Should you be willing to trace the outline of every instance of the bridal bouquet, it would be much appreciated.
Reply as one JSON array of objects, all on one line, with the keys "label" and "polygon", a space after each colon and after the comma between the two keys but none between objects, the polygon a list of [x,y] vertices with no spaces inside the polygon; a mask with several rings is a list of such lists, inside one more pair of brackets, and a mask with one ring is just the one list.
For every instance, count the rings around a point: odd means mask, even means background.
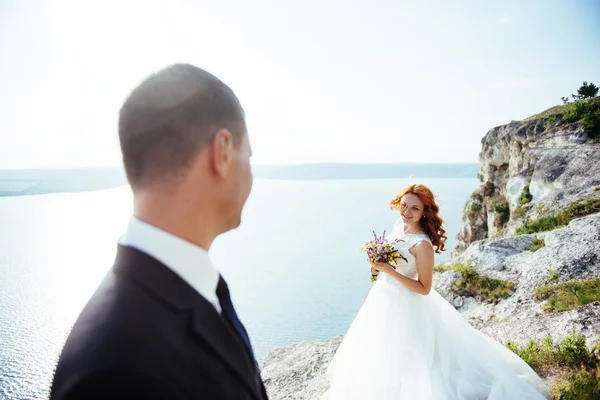
[{"label": "bridal bouquet", "polygon": [[[392,263],[399,259],[401,259],[407,262],[409,261],[399,253],[395,246],[395,245],[403,240],[397,238],[389,243],[385,236],[385,229],[383,233],[379,238],[373,230],[374,239],[365,243],[361,248],[359,252],[366,253],[370,261],[377,262]],[[377,278],[377,275],[371,275],[371,282],[375,282]],[[394,269],[396,268],[392,265]]]}]

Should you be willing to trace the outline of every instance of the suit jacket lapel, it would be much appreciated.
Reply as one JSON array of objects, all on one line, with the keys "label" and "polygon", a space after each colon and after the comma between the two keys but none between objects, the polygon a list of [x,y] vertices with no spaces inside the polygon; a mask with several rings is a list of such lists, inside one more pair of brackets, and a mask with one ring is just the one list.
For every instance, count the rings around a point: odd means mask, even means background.
[{"label": "suit jacket lapel", "polygon": [[169,268],[157,260],[147,254],[130,247],[119,245],[114,269],[115,273],[124,275],[135,280],[149,289],[175,310],[188,311],[191,317],[191,333],[194,337],[207,343],[230,369],[233,375],[243,383],[257,399],[261,399],[260,388],[256,387],[253,377],[254,371],[250,363],[255,362],[247,357],[247,351],[223,318],[219,314],[210,302],[209,302]]},{"label": "suit jacket lapel", "polygon": [[205,300],[193,310],[192,323],[192,333],[202,340],[209,344],[229,367],[234,375],[238,377],[254,395],[257,399],[263,398],[257,391],[261,389],[257,387],[253,379],[254,371],[252,364],[253,360],[249,359],[247,351],[236,335],[214,308],[208,301]]}]

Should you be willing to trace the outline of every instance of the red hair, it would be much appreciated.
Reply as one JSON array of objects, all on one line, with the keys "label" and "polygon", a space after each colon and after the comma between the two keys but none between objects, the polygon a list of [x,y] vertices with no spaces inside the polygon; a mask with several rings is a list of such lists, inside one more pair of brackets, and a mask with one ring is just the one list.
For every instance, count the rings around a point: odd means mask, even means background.
[{"label": "red hair", "polygon": [[401,200],[406,194],[413,194],[419,197],[424,206],[423,218],[420,219],[419,224],[430,239],[436,248],[435,252],[438,254],[445,250],[445,243],[447,239],[446,232],[442,226],[444,222],[439,215],[439,207],[436,202],[435,196],[429,188],[421,184],[415,184],[405,188],[389,203],[392,210],[398,210],[402,215],[406,206],[402,207]]}]

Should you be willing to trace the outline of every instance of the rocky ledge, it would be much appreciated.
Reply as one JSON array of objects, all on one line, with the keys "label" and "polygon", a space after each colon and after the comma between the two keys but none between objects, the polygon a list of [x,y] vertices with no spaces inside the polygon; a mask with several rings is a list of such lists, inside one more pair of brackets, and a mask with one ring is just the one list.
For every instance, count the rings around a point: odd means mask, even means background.
[{"label": "rocky ledge", "polygon": [[[526,221],[553,213],[576,202],[596,195],[600,179],[600,143],[589,134],[582,123],[568,121],[559,107],[555,113],[544,113],[539,117],[511,123],[491,129],[482,140],[482,149],[479,156],[480,168],[478,175],[481,185],[471,196],[464,209],[462,226],[457,236],[457,244],[452,255],[458,255],[474,242],[489,238],[512,236]],[[596,102],[600,103],[600,98],[595,98]]]}]

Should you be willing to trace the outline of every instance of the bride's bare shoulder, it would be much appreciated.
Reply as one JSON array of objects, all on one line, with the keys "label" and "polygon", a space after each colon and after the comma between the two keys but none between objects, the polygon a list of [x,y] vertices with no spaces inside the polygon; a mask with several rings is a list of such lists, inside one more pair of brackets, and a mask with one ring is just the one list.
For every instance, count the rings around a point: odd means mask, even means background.
[{"label": "bride's bare shoulder", "polygon": [[420,240],[413,245],[409,250],[411,254],[417,258],[420,256],[433,254],[433,247],[430,241],[424,238]]}]

